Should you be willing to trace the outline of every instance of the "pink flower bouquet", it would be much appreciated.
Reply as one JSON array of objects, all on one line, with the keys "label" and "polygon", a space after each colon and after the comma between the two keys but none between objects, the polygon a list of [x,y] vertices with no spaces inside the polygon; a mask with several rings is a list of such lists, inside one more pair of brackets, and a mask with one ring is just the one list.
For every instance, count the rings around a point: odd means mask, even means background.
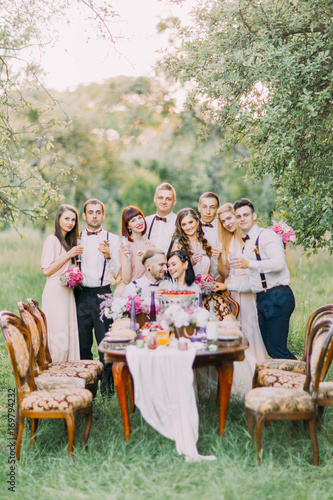
[{"label": "pink flower bouquet", "polygon": [[274,224],[272,227],[273,231],[281,236],[282,238],[283,243],[285,244],[290,241],[293,245],[296,243],[296,238],[295,233],[292,227],[283,222],[278,223],[274,221],[273,220]]},{"label": "pink flower bouquet", "polygon": [[212,292],[214,289],[214,282],[215,284],[213,277],[209,275],[197,275],[195,279],[195,283],[199,286],[201,290],[204,294],[208,294]]},{"label": "pink flower bouquet", "polygon": [[68,269],[65,273],[60,276],[60,284],[68,288],[73,288],[77,286],[81,283],[83,279],[83,275],[78,267],[73,267],[75,268]]}]

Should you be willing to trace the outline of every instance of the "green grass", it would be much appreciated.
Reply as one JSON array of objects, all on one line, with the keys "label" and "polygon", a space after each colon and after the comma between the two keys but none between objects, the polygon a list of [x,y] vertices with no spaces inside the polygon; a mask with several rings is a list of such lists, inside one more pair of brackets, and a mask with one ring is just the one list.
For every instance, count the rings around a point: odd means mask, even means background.
[{"label": "green grass", "polygon": [[[87,453],[83,447],[83,418],[78,418],[74,465],[70,465],[67,458],[67,444],[62,421],[41,421],[37,441],[32,447],[28,440],[29,431],[25,429],[21,450],[21,460],[16,466],[16,497],[22,499],[125,499],[236,499],[333,499],[333,409],[326,409],[324,424],[318,434],[320,453],[320,467],[312,467],[312,450],[308,433],[302,424],[276,422],[264,431],[264,449],[262,465],[257,467],[255,447],[250,444],[243,401],[235,398],[230,401],[225,437],[222,441],[217,434],[218,414],[215,397],[199,400],[200,427],[198,449],[201,454],[216,454],[216,462],[188,464],[176,453],[174,443],[160,435],[144,422],[138,410],[131,417],[132,436],[128,442],[124,441],[121,415],[117,397],[105,402],[98,394],[94,404],[94,415]],[[1,308],[17,312],[16,302],[31,296],[40,299],[45,280],[40,271],[39,264],[42,241],[37,233],[30,232],[25,240],[19,240],[14,233],[0,233],[0,271],[2,290],[0,301]],[[333,301],[333,260],[326,253],[307,260],[294,250],[288,250],[288,259],[292,276],[292,285],[296,299],[296,309],[292,318],[289,347],[299,356],[303,354],[304,327],[309,314],[318,306]],[[15,386],[3,340],[0,336],[0,385],[1,389],[0,442],[1,467],[0,472],[0,499],[13,498],[13,493],[7,491],[6,476],[9,470],[7,462],[7,388]]]}]

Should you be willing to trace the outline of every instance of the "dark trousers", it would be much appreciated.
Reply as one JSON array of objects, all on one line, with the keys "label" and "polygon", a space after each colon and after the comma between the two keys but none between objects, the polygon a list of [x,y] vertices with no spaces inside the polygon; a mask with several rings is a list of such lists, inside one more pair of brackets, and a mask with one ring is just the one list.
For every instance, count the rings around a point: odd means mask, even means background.
[{"label": "dark trousers", "polygon": [[[93,329],[94,331],[97,344],[101,342],[109,328],[112,320],[105,318],[101,322],[100,315],[100,303],[106,298],[105,294],[112,294],[109,284],[108,286],[92,288],[75,289],[75,296],[77,312],[80,347],[80,359],[93,359],[92,349],[93,341]],[[103,353],[99,353],[99,357],[104,366],[103,379],[101,385],[101,392],[112,394],[114,390],[112,371],[112,363],[104,364],[104,357]]]},{"label": "dark trousers", "polygon": [[289,329],[289,325],[290,317],[295,307],[295,301],[293,293],[290,287],[281,285],[264,291],[257,294],[257,307],[260,331],[268,354],[273,358],[292,359],[297,359],[287,348],[287,341]]}]

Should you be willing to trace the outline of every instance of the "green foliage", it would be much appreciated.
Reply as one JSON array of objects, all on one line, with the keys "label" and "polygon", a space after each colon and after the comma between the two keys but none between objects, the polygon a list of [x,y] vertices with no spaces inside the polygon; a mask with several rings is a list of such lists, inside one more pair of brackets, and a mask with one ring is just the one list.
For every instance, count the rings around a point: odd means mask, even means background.
[{"label": "green foliage", "polygon": [[192,25],[178,31],[182,44],[164,59],[162,64],[165,70],[183,84],[190,83],[192,90],[186,105],[200,114],[205,122],[213,124],[226,132],[221,141],[221,150],[227,151],[234,145],[245,145],[251,156],[240,160],[241,164],[249,167],[250,174],[260,180],[268,173],[273,177],[274,187],[279,196],[278,203],[285,217],[295,228],[299,242],[312,252],[322,247],[333,249],[333,177],[332,168],[333,37],[332,2],[311,0],[304,2],[229,0],[204,0],[194,12]]},{"label": "green foliage", "polygon": [[[47,215],[46,206],[52,202],[59,203],[60,193],[58,183],[60,172],[55,180],[48,178],[48,171],[56,168],[59,153],[54,148],[52,131],[57,127],[66,125],[67,120],[58,121],[50,114],[56,103],[42,86],[40,79],[40,70],[34,60],[33,47],[38,58],[38,51],[42,51],[44,44],[51,43],[57,36],[53,23],[55,19],[66,23],[69,4],[67,0],[52,2],[33,0],[19,0],[15,2],[3,0],[0,6],[0,124],[1,131],[0,140],[0,227],[6,222],[16,224],[20,213],[32,220]],[[108,26],[115,13],[105,4],[98,7],[93,0],[78,0],[77,7],[85,9],[94,19],[93,23],[113,38]],[[49,97],[50,102],[44,107],[35,97],[34,91],[38,87]],[[47,120],[43,120],[47,111]]]}]

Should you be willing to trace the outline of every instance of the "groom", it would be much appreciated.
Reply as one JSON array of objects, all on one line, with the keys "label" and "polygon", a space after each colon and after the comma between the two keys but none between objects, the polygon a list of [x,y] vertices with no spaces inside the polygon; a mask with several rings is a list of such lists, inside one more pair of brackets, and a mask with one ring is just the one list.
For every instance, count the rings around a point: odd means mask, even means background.
[{"label": "groom", "polygon": [[[238,283],[228,284],[227,290],[241,292],[251,291],[256,294],[257,307],[260,330],[268,354],[273,358],[297,359],[287,348],[287,340],[289,329],[289,320],[295,306],[295,301],[293,293],[290,287],[290,274],[286,263],[283,243],[281,237],[271,230],[259,227],[256,223],[257,215],[254,210],[252,202],[245,197],[234,204],[235,214],[240,228],[243,234],[244,247],[243,252],[243,257],[233,259],[231,263],[233,268],[247,269],[248,281]],[[220,289],[226,289],[226,285],[216,285]]]}]

